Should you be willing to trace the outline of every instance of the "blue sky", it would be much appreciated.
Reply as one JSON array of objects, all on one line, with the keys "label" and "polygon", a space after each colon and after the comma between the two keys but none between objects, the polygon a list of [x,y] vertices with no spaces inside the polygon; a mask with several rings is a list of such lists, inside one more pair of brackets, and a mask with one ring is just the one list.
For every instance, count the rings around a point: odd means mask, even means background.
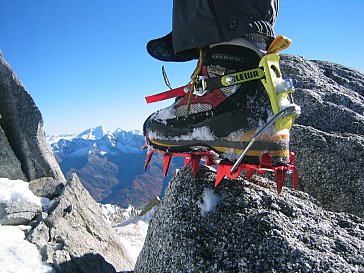
[{"label": "blue sky", "polygon": [[[147,0],[132,1],[114,0],[103,1],[99,0],[40,0],[34,1],[14,0],[8,1],[0,0],[0,49],[35,101],[43,115],[47,134],[76,133],[88,128],[103,125],[112,130],[118,127],[129,130],[142,128],[142,124],[149,114],[172,103],[171,101],[146,105],[144,96],[167,90],[161,75],[161,66],[165,65],[172,86],[177,87],[187,83],[195,65],[194,61],[186,63],[165,63],[155,60],[146,53],[145,46],[149,40],[165,35],[171,28],[172,0],[153,1]],[[327,60],[354,68],[364,72],[362,50],[364,42],[363,33],[364,22],[363,18],[364,0],[311,0],[299,1],[281,0],[279,13],[275,29],[276,35],[283,34],[293,39],[293,44],[285,53],[296,54],[309,59]]]}]

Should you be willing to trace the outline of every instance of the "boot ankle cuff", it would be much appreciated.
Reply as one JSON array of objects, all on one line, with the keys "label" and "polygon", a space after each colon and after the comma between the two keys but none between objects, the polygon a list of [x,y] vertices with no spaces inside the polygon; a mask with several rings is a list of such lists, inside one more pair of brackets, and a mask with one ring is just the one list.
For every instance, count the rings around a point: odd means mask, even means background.
[{"label": "boot ankle cuff", "polygon": [[231,44],[218,44],[211,47],[205,49],[204,55],[203,64],[207,66],[211,65],[216,66],[221,66],[227,69],[232,70],[242,70],[255,68],[257,67],[262,56],[259,54],[257,50],[247,47],[229,43]]},{"label": "boot ankle cuff", "polygon": [[266,52],[270,44],[274,38],[262,34],[256,33],[247,33],[249,34],[244,34],[242,37],[251,43],[255,46],[260,50],[264,52]]}]

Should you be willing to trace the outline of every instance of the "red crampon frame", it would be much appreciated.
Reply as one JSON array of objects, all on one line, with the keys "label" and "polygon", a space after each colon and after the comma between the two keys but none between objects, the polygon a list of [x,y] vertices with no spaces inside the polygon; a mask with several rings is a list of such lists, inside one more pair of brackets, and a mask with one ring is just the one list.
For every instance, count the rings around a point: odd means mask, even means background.
[{"label": "red crampon frame", "polygon": [[[281,193],[284,183],[285,177],[287,173],[292,173],[294,190],[297,190],[298,186],[298,171],[294,164],[295,153],[290,152],[290,160],[289,164],[281,166],[274,166],[272,162],[272,158],[271,154],[267,153],[261,156],[259,165],[242,163],[238,165],[236,169],[232,172],[234,163],[227,160],[216,160],[216,153],[209,151],[204,152],[174,153],[156,150],[152,150],[147,155],[145,162],[144,169],[146,170],[154,153],[159,151],[163,156],[163,168],[164,176],[167,175],[171,160],[173,156],[178,156],[185,157],[185,161],[184,165],[186,166],[191,163],[194,177],[196,177],[198,169],[200,165],[201,159],[204,159],[206,166],[217,166],[217,172],[215,186],[218,186],[219,184],[225,176],[231,179],[236,179],[242,171],[246,171],[246,179],[249,180],[255,172],[262,174],[268,171],[274,172],[276,178],[277,192]],[[147,148],[146,144],[143,148]]]}]

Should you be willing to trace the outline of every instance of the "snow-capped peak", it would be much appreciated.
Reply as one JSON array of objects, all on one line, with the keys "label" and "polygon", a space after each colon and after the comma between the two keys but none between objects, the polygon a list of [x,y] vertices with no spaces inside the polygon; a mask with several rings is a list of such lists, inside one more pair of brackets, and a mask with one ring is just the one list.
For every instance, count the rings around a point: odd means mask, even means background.
[{"label": "snow-capped peak", "polygon": [[103,126],[99,126],[97,127],[88,129],[81,133],[76,136],[75,138],[79,138],[87,140],[98,140],[100,139],[106,135],[110,134],[110,131],[108,130]]},{"label": "snow-capped peak", "polygon": [[90,155],[88,154],[115,155],[121,153],[142,153],[141,147],[143,146],[145,141],[141,131],[135,130],[131,131],[127,131],[120,129],[111,132],[102,126],[92,128],[88,129],[78,134],[72,135],[54,136],[48,137],[51,147],[56,155],[60,158],[71,157],[80,157]]}]

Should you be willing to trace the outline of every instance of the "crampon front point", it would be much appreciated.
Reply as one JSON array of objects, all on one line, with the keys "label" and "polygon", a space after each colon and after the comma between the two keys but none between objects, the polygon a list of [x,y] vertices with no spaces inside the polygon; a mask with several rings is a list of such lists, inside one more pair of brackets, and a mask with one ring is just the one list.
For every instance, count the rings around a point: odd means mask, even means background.
[{"label": "crampon front point", "polygon": [[[241,163],[235,166],[235,165],[232,161],[218,159],[216,153],[212,151],[181,153],[174,153],[157,150],[151,150],[147,155],[145,162],[144,169],[146,170],[155,152],[161,153],[163,156],[163,168],[164,176],[167,176],[168,171],[172,157],[177,156],[184,157],[185,159],[184,166],[192,165],[193,175],[196,177],[201,160],[204,160],[204,164],[207,166],[217,166],[217,172],[216,176],[215,187],[218,186],[225,176],[231,179],[236,179],[240,173],[244,171],[246,172],[245,176],[248,181],[255,174],[253,173],[263,174],[269,171],[274,173],[276,178],[277,191],[280,193],[283,187],[286,174],[291,172],[292,176],[294,189],[297,190],[298,186],[298,171],[294,164],[294,153],[290,151],[290,163],[283,166],[274,166],[272,162],[272,156],[267,153],[262,155],[260,159],[260,164],[249,164]],[[143,148],[147,148],[146,144]]]}]

